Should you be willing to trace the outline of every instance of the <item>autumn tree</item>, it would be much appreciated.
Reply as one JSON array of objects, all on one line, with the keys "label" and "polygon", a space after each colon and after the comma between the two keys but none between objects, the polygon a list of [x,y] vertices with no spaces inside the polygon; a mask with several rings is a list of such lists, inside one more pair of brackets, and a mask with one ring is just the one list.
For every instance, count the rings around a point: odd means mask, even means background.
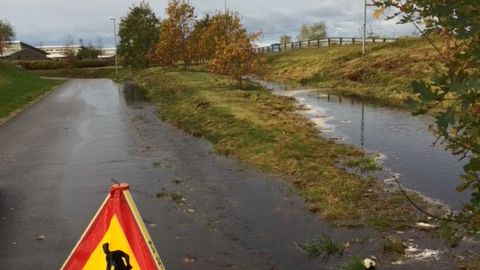
[{"label": "autumn tree", "polygon": [[0,57],[1,55],[2,57],[5,46],[5,43],[11,40],[15,35],[13,28],[7,21],[4,21],[0,20]]},{"label": "autumn tree", "polygon": [[280,36],[279,44],[280,43],[282,45],[289,44],[293,41],[292,40],[291,36],[287,35],[284,35]]},{"label": "autumn tree", "polygon": [[147,56],[152,53],[158,40],[158,32],[159,20],[147,2],[142,1],[136,6],[131,7],[126,17],[122,18],[119,27],[119,39],[118,52],[123,61],[122,60],[123,65],[139,68],[148,66],[149,62]]},{"label": "autumn tree", "polygon": [[252,42],[258,37],[260,33],[252,34],[248,34],[246,30],[241,23],[239,14],[229,12],[215,15],[212,19],[210,30],[214,29],[219,32],[215,37],[215,53],[209,64],[212,73],[220,75],[226,75],[231,77],[238,81],[241,88],[242,86],[243,77],[250,74],[260,72],[263,66],[263,59],[257,56],[253,49]]},{"label": "autumn tree", "polygon": [[194,29],[195,21],[194,7],[189,4],[186,0],[171,0],[166,10],[167,18],[162,21],[160,25],[160,33],[159,39],[153,54],[151,55],[151,59],[162,65],[172,65],[180,61],[182,62],[185,68],[187,67],[194,58],[191,47],[191,35]]},{"label": "autumn tree", "polygon": [[301,27],[298,35],[297,36],[297,40],[301,41],[306,40],[311,40],[322,39],[326,37],[327,35],[325,22],[319,22],[319,23],[315,23],[309,26],[304,24]]},{"label": "autumn tree", "polygon": [[[480,16],[480,6],[477,1],[411,0],[375,0],[374,4],[379,8],[374,14],[380,15],[385,8],[393,9],[393,15],[387,19],[399,18],[401,23],[413,24],[431,44],[440,56],[442,63],[434,66],[435,74],[431,80],[414,81],[412,88],[419,98],[411,102],[418,107],[418,113],[430,112],[436,119],[435,131],[439,140],[444,142],[453,153],[468,160],[468,164],[464,166],[463,181],[457,189],[461,191],[468,190],[471,194],[471,201],[464,205],[462,211],[453,215],[451,219],[461,224],[471,233],[476,233],[480,231]],[[432,33],[444,43],[441,47],[432,38]]]},{"label": "autumn tree", "polygon": [[215,48],[214,37],[209,34],[209,29],[211,25],[212,19],[207,13],[202,19],[196,21],[193,32],[191,33],[190,40],[189,48],[190,50],[190,54],[193,55],[194,60],[198,62],[203,62],[209,59],[213,56]]}]

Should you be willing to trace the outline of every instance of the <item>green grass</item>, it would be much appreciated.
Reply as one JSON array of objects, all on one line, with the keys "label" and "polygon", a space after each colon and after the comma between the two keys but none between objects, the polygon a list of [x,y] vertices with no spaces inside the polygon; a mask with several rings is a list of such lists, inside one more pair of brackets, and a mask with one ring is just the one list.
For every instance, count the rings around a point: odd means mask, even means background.
[{"label": "green grass", "polygon": [[359,158],[353,158],[346,161],[345,164],[348,167],[353,168],[357,168],[361,170],[363,172],[375,171],[379,171],[383,169],[378,163],[373,156],[363,156]]},{"label": "green grass", "polygon": [[362,260],[358,258],[353,258],[351,259],[339,268],[339,270],[365,270],[365,267]]},{"label": "green grass", "polygon": [[49,80],[42,79],[38,76],[16,68],[6,63],[0,63],[0,119],[9,116],[14,111],[28,104],[58,85],[63,83],[59,81]]},{"label": "green grass", "polygon": [[338,164],[355,158],[360,159],[365,158],[363,153],[347,145],[341,145],[321,137],[314,125],[295,112],[296,104],[291,98],[274,95],[269,91],[253,86],[248,90],[238,89],[233,81],[223,78],[214,77],[209,73],[200,69],[187,71],[183,70],[151,68],[140,72],[134,78],[136,83],[147,90],[149,98],[156,104],[161,118],[193,135],[203,137],[211,141],[217,153],[232,157],[268,172],[280,175],[294,184],[307,203],[311,210],[319,213],[326,219],[337,225],[352,226],[368,226],[382,230],[407,228],[417,217],[413,207],[398,193],[385,192],[380,183],[374,180],[356,175],[338,167]]},{"label": "green grass", "polygon": [[398,255],[403,255],[405,252],[406,245],[401,238],[400,238],[396,236],[387,236],[384,241],[383,244],[383,252],[386,253]]},{"label": "green grass", "polygon": [[333,240],[332,240],[328,235],[324,234],[319,237],[311,241],[298,245],[309,257],[313,258],[323,256],[323,259],[328,259],[330,255],[337,254],[342,256],[344,251],[342,244]]},{"label": "green grass", "polygon": [[267,56],[268,65],[266,78],[270,80],[279,81],[296,86],[322,88],[328,89],[340,94],[360,97],[380,101],[389,105],[402,106],[404,100],[412,95],[409,86],[413,80],[429,78],[433,71],[431,63],[439,60],[439,56],[425,40],[408,38],[410,39],[401,39],[396,43],[368,45],[365,56],[361,55],[361,45],[352,45],[295,51]]}]

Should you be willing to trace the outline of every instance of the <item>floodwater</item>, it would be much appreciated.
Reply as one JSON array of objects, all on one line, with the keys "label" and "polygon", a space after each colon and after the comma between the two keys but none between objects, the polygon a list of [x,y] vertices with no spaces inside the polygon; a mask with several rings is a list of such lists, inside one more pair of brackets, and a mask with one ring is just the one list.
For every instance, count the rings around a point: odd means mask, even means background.
[{"label": "floodwater", "polygon": [[283,91],[278,84],[266,84],[270,89],[277,90],[276,94],[292,96],[305,107],[305,116],[317,124],[317,126],[325,137],[334,138],[341,142],[347,143],[362,148],[368,152],[376,153],[385,168],[385,176],[397,175],[402,185],[419,192],[433,199],[449,205],[452,209],[456,210],[460,208],[463,202],[467,202],[469,198],[469,192],[456,192],[456,187],[460,182],[466,160],[461,161],[445,149],[444,145],[439,144],[433,145],[435,138],[429,128],[435,122],[431,116],[413,116],[409,111],[381,106],[356,99],[332,95],[320,90],[290,91]]},{"label": "floodwater", "polygon": [[[262,173],[239,162],[213,153],[211,144],[203,139],[190,136],[158,119],[156,106],[145,100],[144,94],[135,87],[118,85],[107,79],[70,80],[21,114],[0,126],[0,269],[59,269],[108,192],[111,178],[129,183],[133,197],[167,269],[266,269],[336,269],[354,256],[364,258],[375,254],[382,269],[453,269],[454,263],[451,256],[444,252],[442,242],[425,234],[412,231],[403,231],[402,236],[413,241],[419,252],[427,249],[440,251],[442,256],[422,260],[410,259],[403,265],[391,264],[387,258],[382,258],[382,235],[367,229],[332,228],[317,214],[311,213],[291,185],[275,176]],[[327,260],[310,258],[298,248],[297,243],[303,243],[325,233],[340,243],[349,242],[350,248],[343,256],[333,255]],[[173,194],[183,199],[176,201],[161,194]],[[39,235],[45,236],[45,240],[37,241]]]}]

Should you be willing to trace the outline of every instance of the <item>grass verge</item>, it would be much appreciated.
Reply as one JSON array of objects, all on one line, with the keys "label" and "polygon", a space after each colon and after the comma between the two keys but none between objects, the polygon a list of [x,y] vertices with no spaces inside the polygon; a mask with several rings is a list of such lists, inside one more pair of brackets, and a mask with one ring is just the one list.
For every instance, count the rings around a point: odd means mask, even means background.
[{"label": "grass verge", "polygon": [[168,70],[152,68],[140,72],[134,78],[135,82],[147,90],[151,99],[157,106],[162,119],[196,136],[201,136],[212,142],[217,153],[233,157],[268,172],[278,174],[294,183],[313,211],[319,212],[324,218],[338,225],[353,226],[365,225],[382,230],[407,228],[417,218],[414,209],[404,198],[400,192],[387,192],[380,183],[372,179],[358,176],[338,167],[339,163],[349,160],[363,158],[364,154],[349,146],[337,144],[320,136],[316,128],[301,116],[295,112],[297,108],[293,99],[274,95],[271,92],[252,85],[248,91],[239,89],[228,79],[212,77],[208,72],[200,70]]},{"label": "grass verge", "polygon": [[7,63],[0,63],[0,120],[6,118],[15,111],[32,102],[53,88],[61,84],[63,82],[52,80],[48,80],[42,79],[38,76],[16,68]]},{"label": "grass verge", "polygon": [[[47,77],[73,78],[106,78],[115,79],[115,67],[101,67],[99,68],[69,68],[65,69],[45,70],[34,70],[30,71],[30,72],[40,76]],[[119,68],[119,77],[126,76],[126,72],[127,73],[131,72],[128,69]]]},{"label": "grass verge", "polygon": [[321,88],[329,89],[340,94],[375,100],[389,105],[402,106],[404,100],[412,95],[410,85],[413,80],[428,78],[434,73],[430,63],[439,61],[439,56],[428,42],[421,39],[405,38],[394,43],[367,45],[366,55],[362,57],[360,45],[337,46],[318,49],[310,49],[276,54],[267,56],[268,69],[265,79],[283,82],[295,86]]}]

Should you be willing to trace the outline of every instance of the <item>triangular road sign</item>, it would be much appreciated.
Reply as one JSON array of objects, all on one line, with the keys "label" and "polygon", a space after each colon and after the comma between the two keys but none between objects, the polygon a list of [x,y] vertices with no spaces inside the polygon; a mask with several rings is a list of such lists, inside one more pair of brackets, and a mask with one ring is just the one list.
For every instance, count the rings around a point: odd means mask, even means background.
[{"label": "triangular road sign", "polygon": [[110,192],[100,208],[75,247],[60,270],[92,270],[107,269],[120,270],[124,269],[141,270],[165,270],[164,266],[141,218],[129,191],[129,184],[113,184]]}]

